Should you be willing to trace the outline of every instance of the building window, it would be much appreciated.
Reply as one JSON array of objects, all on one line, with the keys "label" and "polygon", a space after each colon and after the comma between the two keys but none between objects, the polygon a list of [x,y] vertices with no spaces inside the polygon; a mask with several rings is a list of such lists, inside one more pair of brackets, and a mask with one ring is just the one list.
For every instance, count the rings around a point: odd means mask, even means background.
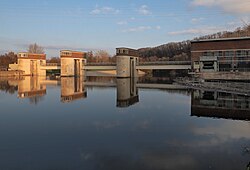
[{"label": "building window", "polygon": [[237,51],[236,52],[236,56],[238,57],[242,56],[242,52],[243,51],[239,50]]},{"label": "building window", "polygon": [[234,55],[234,51],[226,51],[225,53],[225,57],[233,57]]},{"label": "building window", "polygon": [[222,57],[223,55],[223,51],[216,51],[215,53],[214,51],[214,56],[218,57]]},{"label": "building window", "polygon": [[203,62],[203,69],[214,69],[214,62]]}]

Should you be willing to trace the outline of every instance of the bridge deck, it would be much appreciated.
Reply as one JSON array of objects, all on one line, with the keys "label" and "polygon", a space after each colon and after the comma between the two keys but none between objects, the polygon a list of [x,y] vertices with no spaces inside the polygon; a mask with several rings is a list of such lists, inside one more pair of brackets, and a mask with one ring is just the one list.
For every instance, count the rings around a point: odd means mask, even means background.
[{"label": "bridge deck", "polygon": [[[136,69],[143,70],[180,70],[191,69],[191,62],[187,61],[162,61],[160,62],[140,62],[136,67]],[[116,64],[114,63],[87,63],[84,67],[83,69],[86,70],[116,70]],[[47,64],[42,66],[41,69],[50,70],[55,70],[61,69],[61,68],[60,64],[54,63],[47,63]]]}]

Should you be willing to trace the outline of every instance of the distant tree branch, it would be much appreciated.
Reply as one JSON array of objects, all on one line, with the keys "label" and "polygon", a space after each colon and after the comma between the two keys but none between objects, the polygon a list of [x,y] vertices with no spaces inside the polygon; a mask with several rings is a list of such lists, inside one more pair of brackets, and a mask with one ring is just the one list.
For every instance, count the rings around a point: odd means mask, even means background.
[{"label": "distant tree branch", "polygon": [[30,44],[28,48],[28,52],[31,53],[42,54],[46,53],[44,52],[44,48],[35,43],[34,44]]}]

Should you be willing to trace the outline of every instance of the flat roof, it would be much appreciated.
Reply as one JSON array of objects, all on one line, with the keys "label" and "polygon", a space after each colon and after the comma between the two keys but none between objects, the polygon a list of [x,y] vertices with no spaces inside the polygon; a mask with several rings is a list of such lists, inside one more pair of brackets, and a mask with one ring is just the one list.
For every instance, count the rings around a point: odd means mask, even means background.
[{"label": "flat roof", "polygon": [[44,53],[45,54],[36,53],[24,52],[18,52],[18,54],[24,54],[37,55],[47,55]]},{"label": "flat roof", "polygon": [[80,53],[84,53],[86,52],[80,51],[68,50],[60,50],[60,52],[67,52]]},{"label": "flat roof", "polygon": [[119,47],[115,49],[125,49],[134,50],[138,50],[136,49],[125,47]]},{"label": "flat roof", "polygon": [[228,41],[232,40],[230,41],[235,40],[246,40],[250,39],[250,36],[247,37],[239,37],[225,38],[211,39],[206,39],[196,40],[192,40],[191,43],[208,42],[219,41]]}]

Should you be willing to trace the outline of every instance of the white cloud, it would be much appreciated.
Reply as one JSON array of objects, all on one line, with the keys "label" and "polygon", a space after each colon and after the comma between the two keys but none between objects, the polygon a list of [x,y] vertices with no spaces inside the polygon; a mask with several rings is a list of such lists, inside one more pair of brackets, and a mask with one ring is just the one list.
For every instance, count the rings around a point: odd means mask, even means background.
[{"label": "white cloud", "polygon": [[138,10],[137,10],[139,14],[144,15],[149,15],[153,13],[149,10],[149,9],[147,5],[143,5],[141,6],[140,6]]},{"label": "white cloud", "polygon": [[113,7],[97,7],[91,11],[90,14],[94,15],[103,14],[117,14],[121,11],[120,10],[112,8]]},{"label": "white cloud", "polygon": [[161,28],[161,26],[156,26],[156,28],[155,26],[156,30],[160,30]]},{"label": "white cloud", "polygon": [[199,23],[205,19],[201,17],[199,18],[192,18],[191,21],[192,24],[196,24]]},{"label": "white cloud", "polygon": [[178,31],[169,32],[168,34],[171,35],[185,35],[190,34],[188,35],[193,34],[197,35],[212,34],[218,32],[228,30],[224,27],[204,27],[200,28],[194,28]]},{"label": "white cloud", "polygon": [[140,27],[135,27],[124,30],[121,32],[142,32],[147,30],[151,30],[153,28],[150,26],[138,26]]},{"label": "white cloud", "polygon": [[229,13],[240,14],[249,14],[250,12],[250,1],[248,0],[192,0],[191,4],[194,6],[198,6],[213,7],[218,7],[224,9],[222,10]]},{"label": "white cloud", "polygon": [[148,26],[138,26],[140,27],[135,27],[123,30],[122,32],[141,32],[149,30],[160,30],[161,28],[161,26],[154,26],[156,27]]},{"label": "white cloud", "polygon": [[120,21],[116,23],[118,24],[116,25],[127,25],[127,21]]}]

